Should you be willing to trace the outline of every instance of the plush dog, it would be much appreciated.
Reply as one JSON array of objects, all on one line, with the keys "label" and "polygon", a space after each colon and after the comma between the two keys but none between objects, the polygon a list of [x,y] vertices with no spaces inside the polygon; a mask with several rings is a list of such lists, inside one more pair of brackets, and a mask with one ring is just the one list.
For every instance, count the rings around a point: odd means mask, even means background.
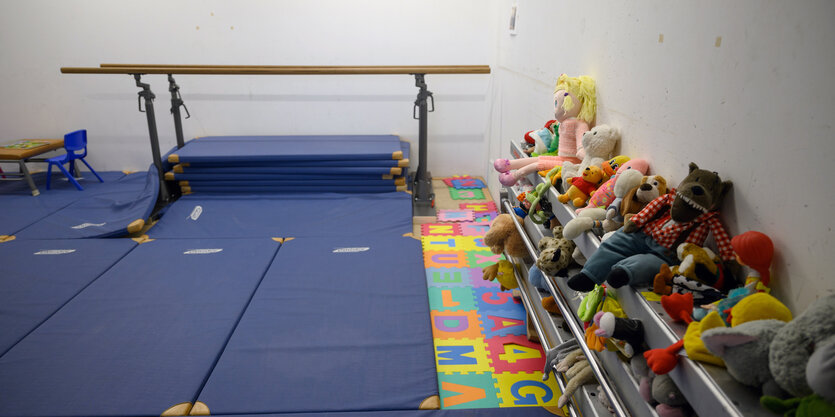
[{"label": "plush dog", "polygon": [[672,249],[685,242],[693,243],[702,246],[708,235],[712,234],[724,262],[736,259],[728,235],[720,221],[718,209],[723,198],[732,186],[728,181],[723,182],[717,173],[701,169],[694,163],[690,163],[690,173],[682,181],[674,194],[666,194],[655,199],[637,214],[625,222],[624,227],[602,243],[598,249],[586,262],[581,272],[568,280],[568,287],[578,291],[589,291],[596,285],[608,280],[609,285],[616,288],[627,284],[640,285],[650,284],[663,263],[670,265],[675,263]]}]

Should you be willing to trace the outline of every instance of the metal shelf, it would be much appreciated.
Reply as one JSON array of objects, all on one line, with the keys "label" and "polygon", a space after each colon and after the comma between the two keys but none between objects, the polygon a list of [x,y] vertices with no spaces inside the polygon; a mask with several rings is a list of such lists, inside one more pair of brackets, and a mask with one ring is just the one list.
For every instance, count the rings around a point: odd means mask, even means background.
[{"label": "metal shelf", "polygon": [[[733,380],[723,368],[694,361],[682,355],[677,366],[670,375],[698,415],[714,417],[733,417],[763,415],[771,415],[759,406],[759,393]],[[635,288],[626,286],[617,289],[617,295],[624,310],[630,318],[641,320],[644,326],[646,343],[651,348],[664,348],[676,342],[684,333],[686,326],[675,322],[664,312],[659,303],[646,300]],[[560,203],[557,199],[558,191],[552,187],[549,191],[548,199],[551,203],[554,214],[562,225],[576,217],[573,207]],[[581,252],[588,258],[596,251],[600,244],[600,239],[591,232],[586,232],[574,240]],[[518,145],[511,141],[510,151],[512,155],[525,157]],[[536,174],[526,177],[535,186],[545,180]],[[622,385],[632,385],[635,381],[626,382],[615,379],[614,383],[620,389],[631,389]],[[564,280],[552,280],[564,291],[570,291]],[[608,370],[613,364],[604,362]],[[511,186],[508,190],[515,192]]]}]

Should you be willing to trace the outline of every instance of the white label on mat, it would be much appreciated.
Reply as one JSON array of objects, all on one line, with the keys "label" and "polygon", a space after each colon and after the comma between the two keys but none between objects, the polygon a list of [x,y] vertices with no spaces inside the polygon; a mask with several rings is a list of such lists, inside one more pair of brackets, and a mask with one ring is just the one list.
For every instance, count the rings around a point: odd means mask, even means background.
[{"label": "white label on mat", "polygon": [[212,254],[221,252],[224,249],[217,248],[219,249],[191,249],[184,252],[184,254],[190,255],[191,254]]},{"label": "white label on mat", "polygon": [[56,255],[72,253],[76,251],[75,249],[56,249],[54,250],[41,250],[37,252],[33,253],[36,255]]},{"label": "white label on mat", "polygon": [[344,248],[337,248],[332,251],[332,253],[349,253],[364,252],[370,250],[370,247],[348,247]]},{"label": "white label on mat", "polygon": [[92,223],[83,223],[78,225],[70,227],[73,229],[83,229],[89,227],[94,227],[92,226],[99,227],[103,226],[107,223],[100,223],[96,224]]},{"label": "white label on mat", "polygon": [[189,218],[196,221],[200,216],[202,213],[202,206],[198,205],[197,204],[193,210],[190,215]]}]

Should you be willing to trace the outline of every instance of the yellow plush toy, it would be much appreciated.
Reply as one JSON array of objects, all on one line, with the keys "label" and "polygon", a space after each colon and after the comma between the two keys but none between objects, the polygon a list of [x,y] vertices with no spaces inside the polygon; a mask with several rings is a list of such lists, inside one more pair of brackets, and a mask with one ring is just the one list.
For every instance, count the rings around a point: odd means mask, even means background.
[{"label": "yellow plush toy", "polygon": [[515,277],[514,268],[514,264],[506,260],[500,260],[498,263],[487,267],[483,268],[483,280],[497,280],[500,284],[502,291],[513,289],[518,287],[518,283]]},{"label": "yellow plush toy", "polygon": [[672,267],[672,274],[679,275],[702,282],[705,282],[697,275],[697,267],[704,267],[714,276],[717,274],[719,257],[707,247],[703,247],[690,243],[683,243],[677,247],[677,256],[682,261],[680,265]]},{"label": "yellow plush toy", "polygon": [[576,177],[570,178],[567,182],[571,184],[570,188],[565,193],[558,196],[558,200],[562,203],[566,203],[570,200],[575,207],[580,208],[586,205],[588,200],[593,193],[606,179],[604,172],[599,166],[589,166],[583,172],[581,177]]}]

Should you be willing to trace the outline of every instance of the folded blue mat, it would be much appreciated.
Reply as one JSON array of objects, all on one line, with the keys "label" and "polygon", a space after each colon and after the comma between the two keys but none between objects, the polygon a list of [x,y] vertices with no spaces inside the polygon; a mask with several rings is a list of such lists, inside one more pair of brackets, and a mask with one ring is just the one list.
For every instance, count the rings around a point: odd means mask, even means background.
[{"label": "folded blue mat", "polygon": [[16,240],[0,243],[0,264],[3,270],[0,274],[0,345],[0,356],[103,273],[138,244],[129,239],[115,240],[90,239],[86,240]]},{"label": "folded blue mat", "polygon": [[412,232],[412,196],[404,192],[370,194],[340,194],[330,193],[267,195],[238,194],[234,195],[187,195],[172,203],[164,215],[147,233],[154,238],[259,237],[352,236],[366,234],[402,234]]},{"label": "folded blue mat", "polygon": [[[262,166],[264,167],[229,167],[207,168],[184,168],[182,173],[168,171],[166,178],[170,180],[185,180],[199,178],[212,179],[236,178],[241,180],[252,179],[268,179],[278,175],[293,175],[305,178],[309,175],[329,175],[333,178],[338,175],[351,176],[357,175],[366,177],[373,176],[380,178],[384,175],[399,175],[403,169],[399,167],[376,166],[368,167],[345,167],[337,166],[303,167]],[[175,178],[170,178],[171,174]]]},{"label": "folded blue mat", "polygon": [[0,358],[0,416],[119,416],[158,415],[175,404],[193,402],[279,247],[279,243],[269,239],[214,239],[210,240],[155,240],[138,246]]},{"label": "folded blue mat", "polygon": [[198,183],[189,183],[188,193],[229,194],[273,194],[296,193],[341,193],[346,194],[367,193],[392,193],[398,191],[398,187],[393,184],[387,185],[336,185],[330,184],[314,186],[310,185],[249,185],[245,184],[239,185],[228,185],[230,186]]},{"label": "folded blue mat", "polygon": [[424,399],[439,394],[421,244],[413,238],[377,233],[351,237],[299,238],[284,242],[197,400],[207,404],[212,414],[417,409]]},{"label": "folded blue mat", "polygon": [[266,139],[212,140],[199,139],[188,142],[183,148],[175,150],[167,156],[168,163],[235,163],[239,164],[286,161],[332,161],[363,159],[376,160],[397,160],[403,157],[400,143],[396,136],[390,136],[394,140],[361,139],[345,140],[339,137],[311,140],[303,136],[287,138],[280,140]]},{"label": "folded blue mat", "polygon": [[97,188],[80,197],[74,202],[37,221],[15,233],[18,238],[27,239],[101,238],[122,236],[141,230],[155,206],[159,192],[158,173],[152,166],[146,173],[133,174],[111,183],[108,189],[117,191],[104,192],[104,187]]}]

